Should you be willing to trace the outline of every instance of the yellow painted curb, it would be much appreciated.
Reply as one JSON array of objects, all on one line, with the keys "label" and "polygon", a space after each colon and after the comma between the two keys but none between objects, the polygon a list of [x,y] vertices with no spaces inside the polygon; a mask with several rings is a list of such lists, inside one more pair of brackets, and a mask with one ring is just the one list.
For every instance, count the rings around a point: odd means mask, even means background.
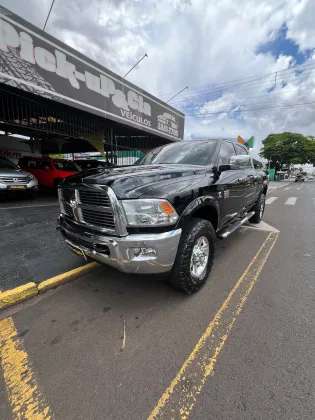
[{"label": "yellow painted curb", "polygon": [[46,280],[38,284],[31,282],[26,284],[7,291],[0,293],[0,309],[4,309],[15,304],[22,302],[32,297],[45,292],[49,290],[53,289],[65,283],[75,279],[83,275],[100,266],[97,262],[93,262],[61,274]]},{"label": "yellow painted curb", "polygon": [[93,263],[90,263],[67,272],[56,276],[42,282],[38,284],[38,293],[40,294],[47,291],[57,287],[69,281],[73,280],[79,276],[83,275],[87,273],[93,269],[99,266],[99,264],[95,262],[91,262]]},{"label": "yellow painted curb", "polygon": [[24,285],[20,286],[8,291],[0,293],[0,308],[3,309],[26,300],[38,294],[38,289],[36,283],[31,282]]}]

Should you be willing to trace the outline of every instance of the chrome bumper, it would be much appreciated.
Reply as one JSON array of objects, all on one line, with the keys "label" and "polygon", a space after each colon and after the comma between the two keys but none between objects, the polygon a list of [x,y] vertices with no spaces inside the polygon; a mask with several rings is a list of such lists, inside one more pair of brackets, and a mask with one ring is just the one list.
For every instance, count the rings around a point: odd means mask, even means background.
[{"label": "chrome bumper", "polygon": [[58,225],[57,229],[62,233],[70,249],[76,253],[82,253],[84,257],[90,258],[100,263],[114,268],[126,273],[134,273],[145,274],[162,273],[170,271],[174,263],[181,234],[181,229],[159,234],[140,234],[130,235],[123,237],[115,237],[104,235],[100,236],[85,230],[85,228],[70,225],[64,217],[60,216],[58,220]]}]

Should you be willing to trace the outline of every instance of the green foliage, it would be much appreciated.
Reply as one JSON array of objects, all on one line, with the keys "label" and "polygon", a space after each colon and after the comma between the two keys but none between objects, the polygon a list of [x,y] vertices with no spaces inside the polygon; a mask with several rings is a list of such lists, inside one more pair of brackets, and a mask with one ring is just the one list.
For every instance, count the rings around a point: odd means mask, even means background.
[{"label": "green foliage", "polygon": [[275,134],[270,134],[263,142],[263,147],[259,155],[269,160],[270,162],[270,167],[279,170],[285,165],[311,163],[315,164],[315,136],[310,136],[306,137],[301,134],[286,132],[285,133]]},{"label": "green foliage", "polygon": [[65,157],[65,155],[63,154],[50,154],[49,157],[55,159],[64,159]]}]

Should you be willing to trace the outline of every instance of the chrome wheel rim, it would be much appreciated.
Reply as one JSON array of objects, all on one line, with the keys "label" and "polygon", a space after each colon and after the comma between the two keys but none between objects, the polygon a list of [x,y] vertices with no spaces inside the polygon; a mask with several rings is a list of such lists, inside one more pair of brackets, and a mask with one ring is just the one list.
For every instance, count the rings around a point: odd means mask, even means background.
[{"label": "chrome wheel rim", "polygon": [[264,211],[265,204],[265,200],[263,197],[262,202],[260,208],[260,219],[262,218]]},{"label": "chrome wheel rim", "polygon": [[190,264],[190,271],[192,276],[196,278],[201,278],[204,274],[207,269],[207,266],[209,258],[209,253],[210,249],[208,240],[205,236],[201,236],[196,242],[193,248]]}]

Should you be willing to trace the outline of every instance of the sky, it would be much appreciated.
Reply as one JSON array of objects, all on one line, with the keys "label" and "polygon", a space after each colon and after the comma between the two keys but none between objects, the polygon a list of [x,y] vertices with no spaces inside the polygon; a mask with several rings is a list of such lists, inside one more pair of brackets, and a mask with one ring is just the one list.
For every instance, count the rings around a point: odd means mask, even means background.
[{"label": "sky", "polygon": [[[164,100],[168,100],[176,93],[188,85],[189,88],[169,103],[186,113],[185,138],[214,137],[236,138],[238,134],[246,139],[254,134],[256,141],[255,150],[258,154],[262,141],[268,134],[289,131],[298,132],[307,135],[315,135],[315,0],[106,0],[56,0],[45,31],[120,75],[124,75],[144,54],[149,54],[128,76],[128,80]],[[52,0],[0,0],[1,4],[39,27],[43,27]]]}]

